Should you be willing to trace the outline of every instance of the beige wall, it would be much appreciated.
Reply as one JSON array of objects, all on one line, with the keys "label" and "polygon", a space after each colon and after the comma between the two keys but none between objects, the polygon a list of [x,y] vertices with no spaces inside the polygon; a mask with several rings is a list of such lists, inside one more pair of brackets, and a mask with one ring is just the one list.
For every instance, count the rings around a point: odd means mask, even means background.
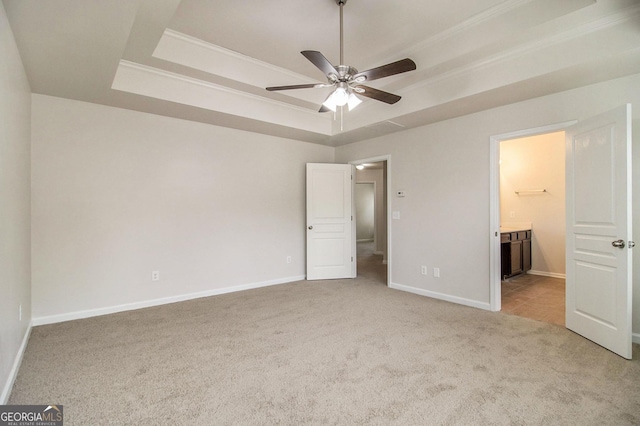
[{"label": "beige wall", "polygon": [[374,241],[375,233],[375,183],[364,183],[358,182],[355,186],[355,198],[356,236],[356,241]]},{"label": "beige wall", "polygon": [[[32,155],[33,249],[33,316],[40,321],[58,321],[70,317],[108,312],[111,308],[125,309],[156,300],[175,300],[189,295],[208,294],[298,279],[305,275],[305,162],[334,162],[334,148],[175,119],[40,95],[33,95]],[[151,272],[160,271],[160,281],[151,281]]]},{"label": "beige wall", "polygon": [[[633,123],[635,129],[640,129],[640,74],[614,80],[510,105],[340,147],[336,151],[336,161],[342,162],[390,154],[392,191],[405,190],[405,198],[390,197],[391,210],[400,212],[400,219],[391,221],[390,245],[391,281],[394,286],[416,292],[485,308],[489,308],[490,282],[490,184],[490,136],[525,130],[592,116],[610,110],[628,102],[634,104]],[[640,173],[640,131],[634,133],[634,222],[636,241],[640,227]],[[633,321],[636,340],[640,338],[640,258],[636,249],[634,256],[634,298]],[[430,274],[426,276],[420,275],[420,265],[428,265]],[[431,267],[440,267],[440,279],[433,276]]]},{"label": "beige wall", "polygon": [[[634,104],[634,128],[640,130],[640,74],[503,107],[333,149],[284,139],[40,95],[32,95],[6,17],[0,3],[0,134],[0,233],[3,245],[0,254],[0,384],[7,383],[31,318],[65,319],[65,315],[136,306],[140,303],[286,280],[304,275],[304,163],[309,162],[340,162],[391,155],[393,190],[406,190],[406,198],[389,197],[391,209],[401,213],[400,219],[392,221],[392,282],[406,289],[486,308],[489,302],[489,136],[588,117],[629,102]],[[640,212],[640,132],[634,132],[634,211]],[[640,260],[634,253],[634,333],[640,333]],[[151,270],[160,270],[160,281],[151,282]],[[420,275],[420,264],[429,266],[429,276]],[[640,214],[634,214],[634,229],[640,230]],[[441,269],[440,279],[431,274],[433,266]],[[23,321],[17,320],[18,307],[22,306]]]},{"label": "beige wall", "polygon": [[[0,97],[0,387],[1,391],[0,404],[5,404],[16,371],[14,366],[29,326],[31,314],[30,240],[30,88],[2,3],[0,3]],[[22,310],[22,320],[19,319],[20,306]]]},{"label": "beige wall", "polygon": [[[500,206],[501,224],[507,226],[511,223],[531,222],[532,226],[532,268],[531,273],[551,276],[564,277],[565,272],[565,132],[557,132],[548,134],[500,142]],[[528,189],[547,189],[544,193],[522,191]]]}]

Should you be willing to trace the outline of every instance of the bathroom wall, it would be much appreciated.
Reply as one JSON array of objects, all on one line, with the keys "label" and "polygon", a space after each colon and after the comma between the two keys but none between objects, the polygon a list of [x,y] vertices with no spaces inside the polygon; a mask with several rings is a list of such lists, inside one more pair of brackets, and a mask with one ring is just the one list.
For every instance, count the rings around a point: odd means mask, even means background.
[{"label": "bathroom wall", "polygon": [[[500,181],[501,225],[507,226],[511,223],[531,222],[532,226],[532,269],[529,273],[564,278],[565,274],[565,135],[563,131],[548,134],[500,142]],[[526,191],[545,189],[546,192]]]}]

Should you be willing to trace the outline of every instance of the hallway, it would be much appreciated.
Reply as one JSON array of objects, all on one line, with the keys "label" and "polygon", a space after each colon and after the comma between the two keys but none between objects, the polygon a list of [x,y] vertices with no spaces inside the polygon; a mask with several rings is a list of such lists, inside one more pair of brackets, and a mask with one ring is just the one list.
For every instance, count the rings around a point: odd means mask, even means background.
[{"label": "hallway", "polygon": [[364,277],[374,282],[387,286],[387,265],[383,263],[383,256],[374,253],[374,241],[369,242],[357,242],[357,275],[360,277]]}]

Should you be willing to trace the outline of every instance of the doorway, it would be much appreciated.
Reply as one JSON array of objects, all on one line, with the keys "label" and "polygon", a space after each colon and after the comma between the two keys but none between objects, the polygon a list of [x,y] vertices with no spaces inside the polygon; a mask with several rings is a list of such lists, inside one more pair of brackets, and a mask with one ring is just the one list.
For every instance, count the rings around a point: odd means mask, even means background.
[{"label": "doorway", "polygon": [[[492,136],[490,140],[491,147],[490,152],[490,228],[491,232],[490,237],[490,307],[492,311],[502,311],[502,280],[503,276],[501,266],[501,231],[500,226],[503,219],[514,222],[518,219],[516,212],[511,218],[511,210],[501,211],[502,206],[500,198],[501,186],[501,159],[500,154],[502,142],[559,132],[563,132],[571,126],[577,123],[574,119],[573,121],[554,124],[537,128],[523,130]],[[536,183],[526,181],[526,189],[544,189]],[[535,224],[531,222],[532,232],[532,238],[535,231]],[[505,208],[509,210],[509,206],[505,204]],[[525,218],[519,217],[524,222]],[[508,218],[502,218],[503,214]]]},{"label": "doorway", "polygon": [[503,312],[559,325],[565,327],[565,203],[565,131],[561,131],[500,141],[500,176],[501,282],[501,303]]},{"label": "doorway", "polygon": [[356,166],[355,181],[355,211],[357,255],[357,276],[376,284],[388,285],[388,279],[389,275],[387,242],[388,236],[388,224],[387,215],[388,205],[387,201],[388,175],[388,158],[368,159],[352,162]]},{"label": "doorway", "polygon": [[501,264],[500,163],[500,143],[505,140],[566,130],[566,248],[566,328],[583,336],[625,358],[630,359],[632,354],[632,253],[628,248],[634,246],[631,231],[632,206],[631,201],[632,164],[631,151],[632,114],[630,103],[599,114],[578,120],[490,137],[490,309],[499,312],[502,305],[500,271]]}]

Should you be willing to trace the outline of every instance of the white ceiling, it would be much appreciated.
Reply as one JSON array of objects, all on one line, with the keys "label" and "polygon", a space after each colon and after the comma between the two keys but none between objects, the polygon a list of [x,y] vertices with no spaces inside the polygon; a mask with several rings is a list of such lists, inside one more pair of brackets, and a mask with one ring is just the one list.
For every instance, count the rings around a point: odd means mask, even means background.
[{"label": "white ceiling", "polygon": [[391,106],[368,98],[354,111],[337,114],[316,112],[331,89],[312,89],[267,93],[265,86],[326,82],[322,73],[299,53],[303,50],[318,50],[337,66],[339,59],[339,9],[334,0],[234,0],[2,0],[34,92],[136,110],[335,146],[551,93],[640,72],[640,0],[349,0],[344,7],[344,39],[345,62],[361,71],[407,57],[415,60],[418,70],[368,83],[373,87],[402,95],[401,101]]}]

